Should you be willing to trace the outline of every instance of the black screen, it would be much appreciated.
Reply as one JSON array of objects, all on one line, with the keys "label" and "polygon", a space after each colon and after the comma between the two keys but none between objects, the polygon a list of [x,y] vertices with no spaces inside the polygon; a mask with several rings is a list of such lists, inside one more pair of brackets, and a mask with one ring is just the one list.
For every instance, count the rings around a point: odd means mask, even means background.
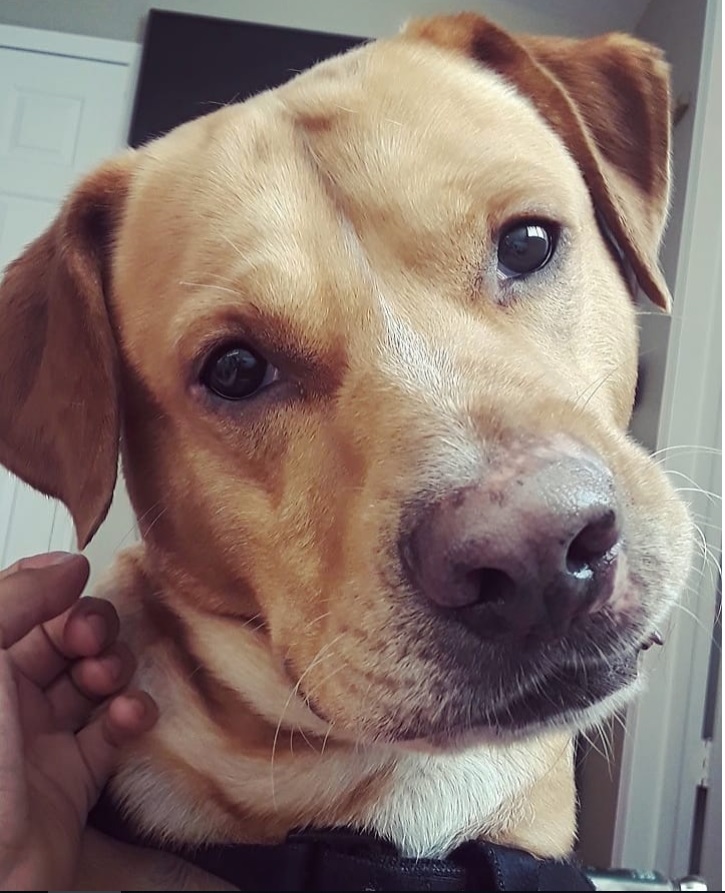
[{"label": "black screen", "polygon": [[364,38],[344,36],[155,10],[151,10],[147,22],[142,59],[129,138],[130,145],[136,147],[180,124],[210,112],[222,105],[242,101],[254,94],[280,85],[301,71],[324,59],[345,51],[363,42]]}]

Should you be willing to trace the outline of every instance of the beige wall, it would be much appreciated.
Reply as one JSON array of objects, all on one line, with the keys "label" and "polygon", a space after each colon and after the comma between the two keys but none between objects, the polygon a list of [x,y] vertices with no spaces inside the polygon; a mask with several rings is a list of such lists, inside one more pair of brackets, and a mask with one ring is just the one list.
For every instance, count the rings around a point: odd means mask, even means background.
[{"label": "beige wall", "polygon": [[472,10],[488,14],[503,26],[515,30],[585,36],[615,29],[632,30],[646,7],[647,0],[527,0],[202,0],[59,0],[0,0],[0,23],[69,32],[122,40],[140,40],[143,32],[143,21],[150,8],[162,9],[347,34],[373,37],[394,33],[407,18],[464,10]]}]

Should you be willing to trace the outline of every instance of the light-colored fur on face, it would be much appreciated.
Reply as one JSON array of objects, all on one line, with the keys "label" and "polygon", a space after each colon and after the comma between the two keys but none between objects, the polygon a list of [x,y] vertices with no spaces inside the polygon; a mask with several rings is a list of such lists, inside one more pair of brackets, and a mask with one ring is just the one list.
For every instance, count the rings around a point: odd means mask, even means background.
[{"label": "light-colored fur on face", "polygon": [[[627,561],[600,620],[623,653],[634,654],[663,617],[684,583],[689,557],[689,520],[662,473],[626,434],[637,376],[635,311],[618,265],[600,232],[593,209],[594,175],[530,97],[495,69],[416,29],[327,62],[274,91],[192,122],[95,173],[64,212],[68,221],[90,194],[96,214],[84,216],[86,237],[102,217],[106,260],[92,276],[70,250],[71,278],[105,288],[108,321],[88,349],[108,355],[98,375],[77,375],[88,392],[86,414],[103,405],[105,432],[120,423],[124,469],[144,544],[120,557],[99,589],[116,603],[140,665],[138,677],[162,708],[158,726],[130,752],[112,787],[141,829],[173,842],[278,840],[297,825],[347,825],[377,830],[413,856],[441,856],[463,839],[484,837],[552,856],[569,852],[575,832],[571,734],[624,703],[638,682],[523,728],[492,728],[484,718],[525,685],[493,667],[493,655],[427,609],[400,571],[397,540],[417,502],[479,481],[529,443],[577,442],[601,457],[615,475]],[[0,460],[72,506],[83,539],[97,525],[112,478],[102,435],[88,430],[89,478],[80,490],[59,458],[55,483],[21,461],[18,441],[2,448]],[[226,405],[199,386],[199,369],[214,346],[232,341],[251,343],[280,370],[276,385],[248,402]],[[541,217],[561,225],[561,241],[552,264],[529,278],[503,283],[496,274],[496,235],[508,221]],[[652,206],[623,174],[614,190],[641,210]],[[15,399],[16,410],[41,438],[38,404]],[[629,246],[637,264],[646,265],[638,231]],[[32,275],[17,265],[4,288]],[[49,237],[35,251],[54,258]],[[566,644],[587,654],[596,641]]]}]

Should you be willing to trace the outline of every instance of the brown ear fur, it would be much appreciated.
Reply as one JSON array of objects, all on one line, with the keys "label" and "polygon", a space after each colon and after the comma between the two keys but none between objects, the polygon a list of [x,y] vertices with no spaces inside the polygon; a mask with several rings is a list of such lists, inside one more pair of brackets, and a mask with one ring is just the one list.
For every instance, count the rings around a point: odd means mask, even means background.
[{"label": "brown ear fur", "polygon": [[658,264],[658,253],[669,201],[669,155],[671,120],[669,70],[660,50],[625,34],[610,34],[586,40],[545,37],[513,36],[482,17],[470,12],[457,15],[413,22],[404,33],[468,55],[500,74],[526,96],[560,137],[580,167],[596,208],[631,266],[644,293],[664,310],[670,308],[670,295]]},{"label": "brown ear fur", "polygon": [[0,463],[36,489],[65,503],[74,518],[80,548],[92,537],[108,511],[117,474],[119,427],[116,349],[104,296],[110,280],[110,250],[116,221],[122,209],[130,169],[130,155],[100,169],[82,182],[65,204],[54,223],[7,268],[0,289]]}]

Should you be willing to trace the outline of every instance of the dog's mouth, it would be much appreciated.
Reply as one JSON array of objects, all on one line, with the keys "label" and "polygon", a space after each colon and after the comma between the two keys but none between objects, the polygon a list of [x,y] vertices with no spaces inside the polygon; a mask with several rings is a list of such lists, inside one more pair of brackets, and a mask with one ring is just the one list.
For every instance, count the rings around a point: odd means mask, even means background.
[{"label": "dog's mouth", "polygon": [[[358,705],[353,674],[348,698],[318,687],[313,676],[297,680],[296,692],[316,718],[335,726],[337,737],[355,733],[355,740],[414,749],[455,750],[479,743],[521,739],[550,730],[584,731],[624,706],[639,689],[639,653],[663,641],[652,626],[653,618],[636,590],[636,580],[630,579],[628,588],[612,603],[571,618],[565,631],[531,625],[525,636],[514,628],[501,631],[492,624],[461,623],[454,611],[434,610],[417,602],[399,600],[404,607],[385,630],[391,647],[386,677],[379,673],[367,690],[364,705]],[[339,650],[345,672],[345,650]]]},{"label": "dog's mouth", "polygon": [[418,743],[434,749],[450,749],[481,741],[503,741],[523,738],[545,730],[566,729],[579,731],[595,723],[615,707],[625,703],[637,688],[639,648],[633,648],[605,660],[588,660],[579,658],[556,665],[539,674],[527,674],[525,681],[519,681],[497,699],[495,706],[480,705],[478,709],[468,709],[465,718],[448,716],[444,722],[426,727],[426,723],[400,731],[394,737],[397,743],[415,747]]},{"label": "dog's mouth", "polygon": [[640,688],[639,658],[642,651],[662,643],[662,638],[647,620],[645,612],[639,611],[627,615],[606,609],[577,623],[564,637],[525,644],[511,641],[482,642],[465,633],[455,639],[443,671],[450,681],[435,704],[429,700],[429,708],[390,723],[388,741],[414,747],[419,743],[438,749],[457,748],[468,743],[503,741],[527,737],[549,730],[581,731],[591,727],[627,703]]},{"label": "dog's mouth", "polygon": [[[372,737],[380,743],[412,749],[455,750],[482,742],[503,742],[527,737],[543,731],[561,729],[580,731],[593,725],[629,701],[639,688],[639,657],[642,651],[663,642],[657,631],[644,633],[630,628],[613,639],[610,628],[607,644],[601,637],[586,641],[587,647],[575,647],[572,642],[562,642],[526,657],[509,656],[506,669],[495,681],[491,667],[501,663],[494,657],[487,660],[488,668],[474,675],[470,663],[464,680],[460,676],[450,684],[444,704],[432,712],[415,711],[413,716],[404,709],[388,714]],[[312,712],[325,722],[331,721],[324,706],[298,686],[298,693]]]},{"label": "dog's mouth", "polygon": [[579,719],[585,719],[592,708],[618,693],[623,693],[634,685],[638,677],[638,651],[632,650],[604,662],[581,660],[563,664],[539,678],[531,679],[491,713],[486,725],[505,734],[526,733],[545,726],[577,725]]},{"label": "dog's mouth", "polygon": [[620,701],[625,700],[628,692],[635,690],[639,676],[638,667],[640,654],[654,645],[663,645],[663,640],[658,631],[654,630],[638,643],[608,655],[604,654],[582,658],[575,654],[538,678],[532,677],[501,705],[491,712],[489,725],[504,734],[529,733],[538,728],[556,726],[580,727],[600,717],[592,714],[598,706],[618,696]]}]

